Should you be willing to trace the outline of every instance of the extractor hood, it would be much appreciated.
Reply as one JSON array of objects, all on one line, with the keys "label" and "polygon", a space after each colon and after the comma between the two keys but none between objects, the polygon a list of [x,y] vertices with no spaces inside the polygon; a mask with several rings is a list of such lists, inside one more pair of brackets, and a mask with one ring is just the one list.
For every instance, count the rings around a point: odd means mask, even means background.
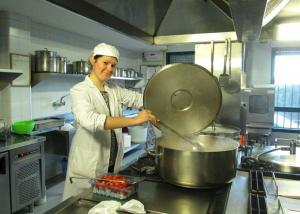
[{"label": "extractor hood", "polygon": [[214,40],[224,41],[225,37],[241,41],[258,40],[262,26],[271,20],[289,0],[162,0],[78,0],[75,2],[71,0],[46,0],[95,21],[105,25],[115,30],[135,38],[140,39],[148,43],[157,45],[164,44],[197,42]]},{"label": "extractor hood", "polygon": [[254,41],[258,40],[263,26],[267,25],[288,3],[291,0],[228,0],[230,7],[233,21],[238,40],[243,42]]},{"label": "extractor hood", "polygon": [[[55,4],[95,21],[105,25],[117,31],[127,35],[144,41],[150,44],[157,44],[159,42],[168,44],[171,40],[163,38],[175,35],[180,37],[181,41],[180,43],[184,42],[184,36],[188,36],[193,42],[198,42],[199,38],[202,39],[204,34],[210,35],[211,34],[220,40],[224,40],[224,36],[216,36],[215,33],[227,33],[227,37],[229,32],[234,32],[234,27],[231,18],[221,10],[210,0],[134,0],[77,0],[75,4],[73,0],[46,0]],[[223,0],[213,0],[217,2],[223,2]],[[232,35],[236,38],[235,34]]]},{"label": "extractor hood", "polygon": [[0,69],[0,90],[2,90],[4,88],[9,84],[15,79],[23,73],[19,70],[5,69]]}]

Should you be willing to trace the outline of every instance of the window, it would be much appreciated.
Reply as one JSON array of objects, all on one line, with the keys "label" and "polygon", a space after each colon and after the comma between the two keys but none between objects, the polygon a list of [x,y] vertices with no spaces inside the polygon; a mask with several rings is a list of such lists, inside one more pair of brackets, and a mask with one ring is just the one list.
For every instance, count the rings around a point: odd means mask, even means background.
[{"label": "window", "polygon": [[250,113],[265,114],[269,112],[269,101],[268,96],[258,95],[251,95],[249,98],[249,111]]},{"label": "window", "polygon": [[179,63],[195,63],[195,52],[191,51],[187,51],[189,52],[171,52],[167,53],[166,58],[167,56],[166,64]]},{"label": "window", "polygon": [[300,130],[300,65],[300,49],[290,48],[292,49],[274,49],[272,52],[272,80],[275,85],[275,99],[274,128],[284,129],[289,131],[293,130],[298,131]]}]

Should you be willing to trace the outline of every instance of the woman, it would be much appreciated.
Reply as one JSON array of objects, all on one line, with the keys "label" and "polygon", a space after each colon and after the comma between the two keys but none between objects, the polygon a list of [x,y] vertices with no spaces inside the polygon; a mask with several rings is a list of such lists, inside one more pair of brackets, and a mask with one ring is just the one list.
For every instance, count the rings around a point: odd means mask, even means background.
[{"label": "woman", "polygon": [[70,92],[72,103],[72,108],[77,124],[77,129],[71,145],[69,156],[67,175],[65,183],[63,199],[66,199],[71,196],[77,195],[84,189],[90,187],[87,179],[72,179],[72,184],[69,177],[90,178],[94,178],[102,174],[109,172],[117,172],[120,168],[123,156],[122,135],[122,127],[126,127],[141,124],[149,121],[155,125],[159,120],[148,110],[141,110],[137,116],[132,118],[122,117],[122,106],[137,107],[142,107],[142,95],[136,92],[125,89],[111,83],[106,82],[113,74],[116,68],[119,58],[119,53],[116,48],[102,42],[95,47],[89,59],[92,66],[90,73],[83,81],[71,88]]}]

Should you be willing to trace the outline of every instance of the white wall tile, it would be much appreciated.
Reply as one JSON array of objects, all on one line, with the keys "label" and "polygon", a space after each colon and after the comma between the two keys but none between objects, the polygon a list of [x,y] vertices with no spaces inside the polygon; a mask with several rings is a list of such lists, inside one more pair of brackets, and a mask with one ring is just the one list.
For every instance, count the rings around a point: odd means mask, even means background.
[{"label": "white wall tile", "polygon": [[10,99],[10,86],[8,86],[2,90],[1,93],[1,118],[3,118],[6,122],[10,124],[11,122],[11,116]]},{"label": "white wall tile", "polygon": [[0,35],[3,36],[7,37],[9,34],[9,23],[7,19],[7,17],[4,17],[0,18],[0,27],[1,25],[0,30]]},{"label": "white wall tile", "polygon": [[70,92],[68,91],[53,92],[49,91],[51,92],[33,92],[32,95],[32,110],[33,116],[32,114],[33,119],[40,118],[49,117],[61,114],[67,113],[71,111],[70,98],[70,97],[63,98],[66,104],[64,106],[58,107],[53,107],[53,103],[60,100],[61,97],[64,96]]},{"label": "white wall tile", "polygon": [[10,103],[11,107],[11,115],[12,119],[11,119],[14,123],[15,121],[30,120],[31,118],[31,91],[30,87],[11,87],[11,99]]},{"label": "white wall tile", "polygon": [[[45,25],[16,14],[9,15],[9,52],[24,54],[34,54],[34,51],[46,48],[51,51],[55,51],[61,56],[67,57],[70,62],[81,60],[87,60],[88,55],[95,45],[101,42],[101,35],[99,35],[99,41],[60,29]],[[3,116],[7,118],[11,121],[34,119],[54,116],[61,114],[67,113],[71,111],[70,101],[70,97],[65,98],[66,105],[58,108],[53,108],[52,103],[60,99],[60,97],[68,94],[71,87],[79,81],[59,81],[44,81],[39,84],[32,87],[9,87],[9,90],[5,92],[1,91],[1,108],[5,109]],[[140,55],[142,54],[117,47],[119,49],[121,56],[118,67],[131,68],[139,70]],[[0,15],[0,23],[5,22],[8,16]]]},{"label": "white wall tile", "polygon": [[14,53],[26,55],[30,55],[31,50],[31,46],[30,39],[29,40],[27,39],[21,38],[14,36],[10,36],[10,49],[10,53]]},{"label": "white wall tile", "polygon": [[[9,67],[9,52],[8,54],[9,50],[9,37],[4,35],[0,35],[0,66],[1,68],[5,68],[8,69]],[[0,27],[1,29],[1,24]]]}]

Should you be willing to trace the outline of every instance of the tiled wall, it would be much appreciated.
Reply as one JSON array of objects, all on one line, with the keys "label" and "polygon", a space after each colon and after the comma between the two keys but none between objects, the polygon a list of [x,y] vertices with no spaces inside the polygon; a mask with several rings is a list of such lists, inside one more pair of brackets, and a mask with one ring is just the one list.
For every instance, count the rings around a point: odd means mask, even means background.
[{"label": "tiled wall", "polygon": [[[9,53],[13,53],[29,55],[34,53],[35,50],[42,50],[46,48],[51,51],[56,51],[59,55],[67,57],[70,62],[81,60],[87,60],[88,54],[96,44],[101,43],[101,34],[98,41],[73,33],[42,24],[23,16],[14,13],[0,12],[0,32],[1,38],[4,37],[2,41],[9,40],[8,53],[4,51],[4,56],[8,56]],[[4,118],[9,124],[15,121],[40,118],[47,117],[70,112],[70,97],[65,98],[66,105],[58,108],[53,108],[52,103],[60,99],[60,97],[68,94],[71,87],[79,81],[77,78],[77,81],[46,81],[32,87],[30,86],[15,87],[9,86],[1,91],[0,106],[0,118]],[[135,52],[118,47],[121,57],[118,67],[129,67],[139,70],[139,57],[141,53]],[[2,42],[0,47],[7,43]],[[10,27],[5,28],[5,23]]]}]

